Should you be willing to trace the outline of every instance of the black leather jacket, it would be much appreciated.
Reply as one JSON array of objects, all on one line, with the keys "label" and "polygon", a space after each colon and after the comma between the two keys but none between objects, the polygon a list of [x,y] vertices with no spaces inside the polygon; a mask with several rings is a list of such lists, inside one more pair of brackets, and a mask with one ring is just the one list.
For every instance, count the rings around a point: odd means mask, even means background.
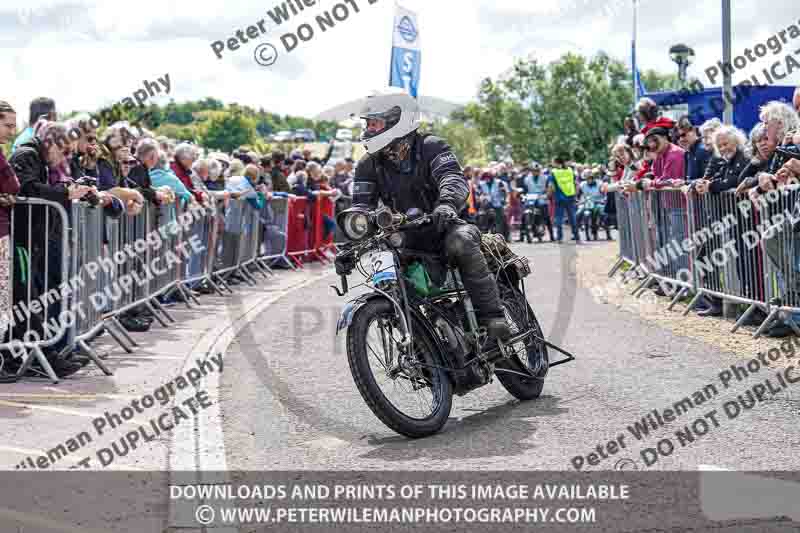
[{"label": "black leather jacket", "polygon": [[381,155],[365,155],[358,163],[355,173],[353,197],[353,205],[372,209],[377,206],[378,198],[398,212],[404,213],[414,207],[428,213],[440,204],[450,205],[459,215],[465,210],[469,189],[461,167],[456,156],[446,141],[436,136],[415,134],[411,149],[412,169],[410,173],[403,173]]}]

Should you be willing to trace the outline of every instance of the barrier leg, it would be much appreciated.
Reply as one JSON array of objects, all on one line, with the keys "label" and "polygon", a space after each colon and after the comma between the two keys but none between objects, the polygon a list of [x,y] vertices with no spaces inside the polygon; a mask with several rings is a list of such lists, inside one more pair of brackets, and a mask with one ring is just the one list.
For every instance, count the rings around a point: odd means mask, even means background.
[{"label": "barrier leg", "polygon": [[135,341],[128,333],[117,317],[113,316],[111,320],[121,334],[131,346],[136,347],[140,346]]},{"label": "barrier leg", "polygon": [[192,290],[185,286],[185,283],[179,283],[180,289],[182,293],[187,300],[191,299],[196,305],[201,305],[200,301],[196,297]]},{"label": "barrier leg", "polygon": [[192,309],[191,300],[187,292],[180,281],[175,286],[174,290],[179,293],[183,297],[184,303],[188,309]]},{"label": "barrier leg", "polygon": [[241,266],[236,271],[252,286],[257,285],[257,281],[249,271],[245,267]]},{"label": "barrier leg", "polygon": [[104,374],[108,376],[113,375],[113,373],[103,362],[98,354],[92,349],[89,346],[84,340],[80,340],[76,343],[81,350],[88,357],[99,367]]},{"label": "barrier leg", "polygon": [[298,269],[294,264],[288,257],[284,255],[281,258],[293,271],[297,271]]},{"label": "barrier leg", "polygon": [[254,267],[255,271],[262,275],[264,279],[268,279],[268,276],[266,272],[263,268],[259,261],[256,259],[250,264]]},{"label": "barrier leg", "polygon": [[118,334],[118,333],[114,328],[106,326],[106,329],[113,339],[124,349],[126,353],[133,353],[133,351],[122,339]]},{"label": "barrier leg", "polygon": [[672,310],[677,303],[688,291],[687,287],[682,287],[677,293],[675,297],[673,299],[668,307],[668,310]]},{"label": "barrier leg", "polygon": [[272,269],[271,269],[267,263],[267,262],[260,258],[259,257],[256,261],[263,269],[271,275],[274,276],[276,275]]},{"label": "barrier leg", "polygon": [[758,339],[771,323],[772,323],[779,313],[779,309],[773,309],[768,316],[754,334],[753,338]]},{"label": "barrier leg", "polygon": [[751,304],[748,308],[737,321],[731,330],[731,333],[735,333],[742,325],[745,321],[746,322],[754,310],[758,307],[757,304]]},{"label": "barrier leg", "polygon": [[221,289],[213,280],[213,276],[209,275],[206,279],[206,281],[219,296],[225,296]]},{"label": "barrier leg", "polygon": [[54,384],[58,383],[59,379],[55,373],[41,349],[38,345],[35,345],[27,355],[24,360],[17,373],[17,378],[21,378],[27,371],[30,367],[35,357],[42,367],[44,371]]},{"label": "barrier leg", "polygon": [[696,295],[694,297],[690,302],[686,310],[684,311],[683,316],[687,316],[694,308],[700,299],[703,295],[703,291],[698,291]]},{"label": "barrier leg", "polygon": [[215,273],[213,275],[212,273],[212,278],[216,277],[218,285],[223,288],[231,294],[235,293],[234,292],[226,282],[223,276]]},{"label": "barrier leg", "polygon": [[631,293],[631,295],[636,296],[639,291],[643,291],[648,288],[653,278],[651,276],[647,276]]},{"label": "barrier leg", "polygon": [[617,272],[624,264],[625,260],[621,258],[620,257],[610,271],[608,275],[609,278],[613,277]]},{"label": "barrier leg", "polygon": [[156,298],[152,298],[152,299],[146,302],[145,304],[162,327],[168,327],[168,324],[164,322],[159,312],[163,314],[170,322],[175,323],[175,319],[163,308]]}]

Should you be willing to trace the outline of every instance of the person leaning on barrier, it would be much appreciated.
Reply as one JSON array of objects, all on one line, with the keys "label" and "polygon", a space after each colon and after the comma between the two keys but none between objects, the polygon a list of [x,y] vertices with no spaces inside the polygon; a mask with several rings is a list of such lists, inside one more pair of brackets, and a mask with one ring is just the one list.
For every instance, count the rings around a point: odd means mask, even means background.
[{"label": "person leaning on barrier", "polygon": [[750,155],[747,151],[747,138],[744,132],[732,126],[724,125],[716,130],[712,138],[712,142],[715,156],[724,162],[718,168],[717,173],[708,179],[705,178],[696,182],[695,191],[699,194],[704,194],[708,192],[715,193],[737,188],[739,184],[739,180],[750,159]]},{"label": "person leaning on barrier", "polygon": [[[767,133],[773,141],[780,145],[787,146],[798,144],[799,139],[795,141],[795,137],[800,129],[800,116],[796,110],[788,104],[778,101],[772,101],[761,107],[759,118],[767,127]],[[777,171],[777,168],[771,170]]]},{"label": "person leaning on barrier", "polygon": [[690,121],[688,116],[683,116],[678,122],[676,127],[679,135],[679,144],[686,152],[685,156],[686,182],[692,182],[703,177],[707,167],[711,158],[711,153],[704,144],[700,138],[699,131]]},{"label": "person leaning on barrier", "polygon": [[[769,143],[786,151],[800,153],[800,147],[797,143],[800,139],[795,138],[800,130],[800,116],[790,105],[780,102],[770,102],[761,108],[760,119],[765,124]],[[771,159],[766,172],[760,174],[758,187],[751,188],[749,194],[751,199],[756,200],[758,196],[785,182],[778,177],[780,170],[791,158],[778,152]]]},{"label": "person leaning on barrier", "polygon": [[[42,118],[34,128],[34,138],[20,146],[10,159],[10,163],[20,182],[20,195],[58,203],[70,213],[72,200],[93,199],[109,216],[118,216],[122,210],[121,202],[91,186],[77,184],[72,180],[68,162],[72,155],[73,144],[63,123],[52,123]],[[15,300],[27,299],[27,287],[23,286],[21,280],[30,277],[31,298],[36,298],[48,290],[59,286],[67,273],[62,272],[62,225],[58,216],[45,217],[46,208],[37,207],[29,211],[24,209],[16,211],[14,240],[16,248],[29,256],[28,271],[15,278]],[[62,376],[70,375],[79,369],[81,365],[58,355],[60,350],[66,347],[66,334],[62,339],[45,350],[45,354],[57,375]],[[55,300],[46,307],[47,317],[58,317],[61,310],[61,300]],[[44,339],[41,317],[34,314],[37,318],[31,320],[31,328]],[[15,338],[21,338],[25,331],[14,331]],[[84,364],[88,359],[80,359]],[[50,232],[46,233],[48,223]]]},{"label": "person leaning on barrier", "polygon": [[620,191],[634,184],[634,178],[640,168],[632,148],[625,144],[616,144],[611,150],[611,155],[617,166],[617,170],[613,183],[608,183],[603,185],[604,192],[609,193]]},{"label": "person leaning on barrier", "polygon": [[175,174],[167,168],[166,157],[160,151],[158,143],[154,139],[146,138],[140,141],[137,146],[137,158],[148,173],[152,186],[158,189],[167,189],[186,203],[194,203],[194,197]]},{"label": "person leaning on barrier", "polygon": [[754,188],[759,187],[759,181],[758,177],[762,172],[767,172],[772,165],[776,154],[777,145],[774,141],[767,133],[767,126],[763,123],[757,123],[751,131],[750,136],[750,142],[752,153],[752,157],[740,176],[738,185],[736,189],[736,194],[741,195]]},{"label": "person leaning on barrier", "polygon": [[[712,143],[715,157],[722,162],[716,173],[708,179],[699,180],[693,183],[692,191],[698,195],[715,194],[734,189],[738,186],[740,177],[750,158],[747,148],[747,138],[743,131],[732,126],[724,125],[715,130],[712,136]],[[707,308],[698,312],[698,316],[704,316],[718,317],[723,315],[722,300],[713,296],[706,296],[705,301]],[[742,274],[751,270],[739,261],[737,268],[742,279],[750,279]],[[745,248],[737,241],[737,246],[740,251],[740,257]],[[708,251],[704,247],[700,252],[700,256],[704,257]]]},{"label": "person leaning on barrier", "polygon": [[[231,196],[228,192],[224,190],[225,186],[224,180],[218,181],[221,171],[221,165],[215,160],[203,159],[199,159],[192,164],[192,181],[195,189],[203,192],[209,199],[226,201]],[[212,168],[213,170],[213,179],[212,176]]]},{"label": "person leaning on barrier", "polygon": [[670,142],[668,129],[657,127],[649,130],[645,137],[645,142],[647,149],[654,157],[650,169],[644,176],[637,188],[646,190],[651,188],[680,187],[685,183],[685,150]]},{"label": "person leaning on barrier", "polygon": [[197,189],[191,177],[192,171],[192,166],[197,157],[197,151],[195,146],[187,143],[181,143],[175,148],[174,159],[170,164],[170,169],[180,180],[186,188],[194,197],[197,202],[205,205],[208,201],[208,197],[202,189]]},{"label": "person leaning on barrier", "polygon": [[[108,127],[103,134],[100,146],[101,158],[110,162],[113,168],[113,177],[109,180],[101,173],[98,177],[98,187],[102,190],[118,189],[135,190],[142,196],[143,200],[157,206],[168,201],[169,197],[165,192],[154,189],[147,170],[132,154],[136,133],[126,122],[117,122]],[[129,215],[135,207],[128,205]],[[128,201],[136,199],[126,197]]]},{"label": "person leaning on barrier", "polygon": [[[0,316],[11,316],[13,301],[13,290],[12,286],[14,267],[12,248],[10,241],[10,232],[11,210],[15,202],[15,196],[19,191],[20,185],[16,175],[0,148]],[[16,130],[16,112],[7,102],[0,101],[0,146],[9,142]],[[0,383],[9,383],[17,381],[17,376],[6,367],[5,362],[11,358],[9,352],[0,354]],[[0,343],[8,340],[7,336],[9,323],[8,319],[0,318]]]},{"label": "person leaning on barrier", "polygon": [[716,175],[725,163],[723,159],[713,154],[713,134],[722,126],[722,122],[717,118],[712,118],[704,123],[698,128],[704,145],[707,149],[711,151],[711,157],[706,167],[703,179],[710,180],[712,176]]}]

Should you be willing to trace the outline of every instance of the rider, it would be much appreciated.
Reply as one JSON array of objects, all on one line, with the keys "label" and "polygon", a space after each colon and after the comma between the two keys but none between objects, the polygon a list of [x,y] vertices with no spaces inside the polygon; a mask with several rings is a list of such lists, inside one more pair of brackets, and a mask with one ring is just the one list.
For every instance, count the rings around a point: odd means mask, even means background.
[{"label": "rider", "polygon": [[459,161],[445,140],[435,136],[418,133],[420,113],[417,101],[404,92],[388,91],[372,95],[365,100],[360,111],[364,129],[361,138],[367,151],[356,167],[353,194],[353,206],[374,209],[379,200],[397,212],[404,213],[415,208],[432,214],[434,224],[406,234],[407,246],[414,249],[436,253],[443,251],[449,261],[459,268],[463,283],[474,304],[479,324],[484,327],[491,338],[505,339],[511,335],[500,301],[498,288],[480,248],[481,234],[477,227],[457,219],[465,211],[468,189]]},{"label": "rider", "polygon": [[531,168],[530,172],[525,178],[523,182],[526,190],[526,194],[538,194],[539,198],[536,201],[536,205],[542,209],[544,220],[548,230],[551,241],[555,241],[552,224],[549,211],[549,202],[547,196],[547,178],[542,176],[542,169],[539,163],[534,163]]},{"label": "rider", "polygon": [[[580,187],[582,199],[590,202],[592,206],[591,223],[593,232],[596,231],[599,219],[603,212],[606,198],[605,195],[601,190],[601,184],[598,178],[601,172],[599,168],[590,169],[584,171],[585,181],[581,183]],[[606,227],[607,236],[610,236],[608,228]]]}]

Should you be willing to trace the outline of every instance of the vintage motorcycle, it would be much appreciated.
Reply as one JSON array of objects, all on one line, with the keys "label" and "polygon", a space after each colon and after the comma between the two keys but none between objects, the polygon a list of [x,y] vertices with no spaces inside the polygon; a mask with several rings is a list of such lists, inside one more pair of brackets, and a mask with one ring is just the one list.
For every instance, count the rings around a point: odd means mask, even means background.
[{"label": "vintage motorcycle", "polygon": [[[543,339],[541,328],[526,298],[523,279],[531,272],[527,259],[512,253],[500,235],[483,235],[482,249],[497,280],[504,311],[513,335],[504,342],[489,341],[485,330],[479,327],[471,300],[464,289],[457,268],[446,266],[441,256],[404,247],[405,233],[431,223],[431,217],[416,210],[401,215],[383,207],[373,211],[354,208],[337,214],[337,223],[351,242],[343,246],[337,257],[337,269],[341,276],[342,289],[332,287],[340,297],[348,292],[348,275],[357,270],[367,279],[362,285],[372,289],[346,304],[337,325],[337,335],[343,329],[347,331],[347,354],[351,372],[359,392],[373,413],[392,430],[412,438],[424,437],[438,432],[448,420],[453,394],[462,395],[490,383],[495,375],[508,392],[520,400],[531,400],[540,396],[548,369],[575,358]],[[551,362],[548,355],[548,346],[568,355],[564,360]]]},{"label": "vintage motorcycle", "polygon": [[520,241],[526,239],[528,243],[532,243],[532,237],[537,238],[540,243],[543,242],[543,238],[545,233],[545,211],[546,207],[542,206],[540,200],[545,196],[540,194],[525,194],[523,197],[523,204],[524,208],[520,230]]},{"label": "vintage motorcycle", "polygon": [[[587,196],[579,204],[577,210],[577,224],[579,228],[583,227],[586,237],[586,241],[592,240],[592,236],[596,242],[598,240],[599,230],[601,223],[605,226],[605,221],[602,220],[604,207],[605,203],[597,202],[592,198]],[[606,231],[608,234],[608,229],[606,226]]]}]

